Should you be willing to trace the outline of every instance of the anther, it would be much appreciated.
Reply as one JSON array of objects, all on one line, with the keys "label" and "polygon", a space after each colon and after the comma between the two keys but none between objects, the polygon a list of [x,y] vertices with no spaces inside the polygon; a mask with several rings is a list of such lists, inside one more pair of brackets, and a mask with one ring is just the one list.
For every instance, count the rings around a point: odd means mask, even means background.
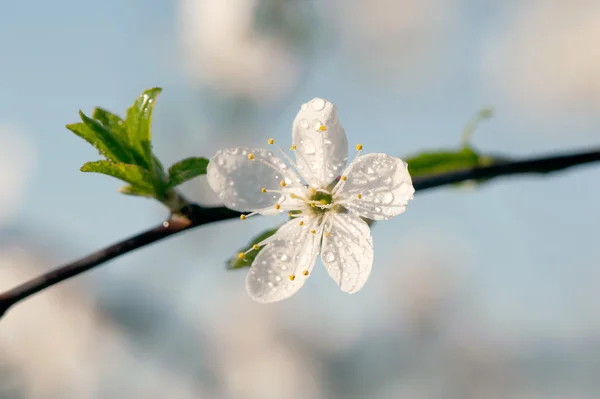
[{"label": "anther", "polygon": [[291,211],[289,211],[288,214],[289,217],[292,217],[293,216],[293,212]]},{"label": "anther", "polygon": [[268,145],[269,143],[270,145],[274,144],[274,140],[275,139],[272,138],[268,139],[267,143],[268,141]]},{"label": "anther", "polygon": [[240,214],[240,219],[243,220],[247,219],[246,218],[246,215],[242,214],[241,216]]},{"label": "anther", "polygon": [[286,183],[285,180],[281,180],[280,182],[280,186],[285,187],[288,185]]},{"label": "anther", "polygon": [[330,233],[329,231],[324,234],[325,237],[329,237],[331,235],[331,231]]},{"label": "anther", "polygon": [[290,151],[292,151],[296,150],[297,146],[296,148],[296,145],[292,145],[290,148]]},{"label": "anther", "polygon": [[357,195],[358,200],[359,199],[363,198],[362,197],[362,196],[359,192]]},{"label": "anther", "polygon": [[304,223],[305,222],[301,220],[299,223],[299,226],[302,226]]},{"label": "anther", "polygon": [[280,204],[276,204],[275,207],[276,210],[278,210],[282,207],[281,206]]},{"label": "anther", "polygon": [[305,270],[302,272],[304,276],[308,276],[309,275],[309,271],[307,270]]},{"label": "anther", "polygon": [[260,248],[258,244],[254,244],[253,247],[254,250],[258,250]]},{"label": "anther", "polygon": [[250,160],[254,160],[255,157],[253,153],[249,153],[248,155],[248,159]]},{"label": "anther", "polygon": [[323,125],[320,125],[319,130],[321,131],[325,131],[327,130],[327,126]]},{"label": "anther", "polygon": [[266,193],[267,189],[266,191],[266,188],[262,188],[261,191],[261,193]]},{"label": "anther", "polygon": [[347,176],[343,175],[342,177],[341,175],[341,180],[344,181],[348,180],[347,179]]},{"label": "anther", "polygon": [[356,150],[359,151],[363,149],[363,145],[362,144],[358,144],[356,147]]},{"label": "anther", "polygon": [[292,281],[296,280],[295,279],[295,274],[294,276],[293,274],[289,276],[289,279]]},{"label": "anther", "polygon": [[316,206],[316,204],[314,203],[312,203],[310,204],[312,208],[315,208]]},{"label": "anther", "polygon": [[239,260],[240,259],[244,259],[244,252],[240,252],[238,255]]},{"label": "anther", "polygon": [[311,230],[312,235],[313,234],[316,234],[316,230],[312,229],[314,230]]},{"label": "anther", "polygon": [[316,189],[311,187],[310,190],[312,194],[316,194],[317,190]]}]

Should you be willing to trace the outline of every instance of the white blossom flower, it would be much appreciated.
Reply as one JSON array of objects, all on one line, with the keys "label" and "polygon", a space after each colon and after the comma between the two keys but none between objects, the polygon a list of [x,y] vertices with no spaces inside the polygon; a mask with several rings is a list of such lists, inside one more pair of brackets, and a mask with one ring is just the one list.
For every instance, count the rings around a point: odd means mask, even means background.
[{"label": "white blossom flower", "polygon": [[357,157],[347,166],[348,144],[345,132],[338,120],[336,106],[325,100],[316,98],[302,106],[294,122],[291,149],[295,154],[295,163],[271,138],[267,142],[279,150],[287,162],[275,156],[274,152],[264,149],[231,148],[219,151],[211,160],[208,167],[208,183],[228,208],[251,214],[241,216],[242,220],[256,214],[271,215],[287,212],[291,219],[272,236],[254,246],[248,252],[260,249],[251,267],[246,280],[247,291],[254,300],[264,303],[279,301],[297,293],[310,275],[319,252],[329,274],[344,292],[354,293],[361,289],[370,274],[373,261],[373,246],[369,226],[361,217],[376,220],[387,220],[405,211],[408,201],[413,198],[414,190],[406,163],[400,159],[384,154],[359,155],[363,145],[356,145]]}]

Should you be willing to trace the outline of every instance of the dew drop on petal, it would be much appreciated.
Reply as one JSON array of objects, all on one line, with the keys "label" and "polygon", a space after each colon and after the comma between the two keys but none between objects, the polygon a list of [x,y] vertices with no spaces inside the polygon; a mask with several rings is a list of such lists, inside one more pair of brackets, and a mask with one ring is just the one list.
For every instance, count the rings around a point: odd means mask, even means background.
[{"label": "dew drop on petal", "polygon": [[323,110],[323,109],[325,106],[325,102],[324,100],[319,98],[315,98],[312,102],[312,106],[314,110],[319,111]]},{"label": "dew drop on petal", "polygon": [[387,205],[392,203],[394,199],[394,195],[390,192],[387,192],[383,195],[382,200],[383,204]]}]

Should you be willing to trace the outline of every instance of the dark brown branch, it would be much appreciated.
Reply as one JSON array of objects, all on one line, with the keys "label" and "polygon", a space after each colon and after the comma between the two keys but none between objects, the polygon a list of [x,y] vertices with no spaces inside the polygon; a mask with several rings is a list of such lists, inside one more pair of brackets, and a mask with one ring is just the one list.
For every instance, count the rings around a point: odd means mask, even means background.
[{"label": "dark brown branch", "polygon": [[[223,207],[205,207],[195,204],[190,204],[181,211],[181,215],[174,217],[158,226],[105,248],[77,261],[59,267],[10,290],[0,295],[0,317],[14,304],[45,289],[93,268],[119,256],[186,230],[206,224],[239,217],[240,213]],[[471,180],[489,179],[501,176],[532,173],[541,174],[559,171],[569,167],[594,162],[600,161],[600,149],[594,151],[502,162],[487,166],[456,171],[423,177],[414,178],[413,184],[416,190],[420,191]]]}]

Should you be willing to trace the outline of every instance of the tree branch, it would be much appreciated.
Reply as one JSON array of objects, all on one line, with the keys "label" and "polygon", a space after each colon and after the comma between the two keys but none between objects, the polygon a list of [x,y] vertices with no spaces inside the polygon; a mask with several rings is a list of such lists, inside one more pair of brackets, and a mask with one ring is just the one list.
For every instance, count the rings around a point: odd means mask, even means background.
[{"label": "tree branch", "polygon": [[[182,210],[180,215],[173,216],[162,224],[91,254],[72,263],[66,264],[22,284],[0,295],[0,317],[14,304],[45,289],[93,268],[119,256],[184,231],[206,224],[239,217],[240,213],[223,207],[205,207],[195,204],[189,204]],[[480,180],[517,174],[543,174],[559,171],[573,166],[600,161],[600,148],[592,151],[519,160],[504,161],[483,167],[479,167],[420,177],[413,179],[413,185],[417,191],[421,191],[471,180]]]}]

